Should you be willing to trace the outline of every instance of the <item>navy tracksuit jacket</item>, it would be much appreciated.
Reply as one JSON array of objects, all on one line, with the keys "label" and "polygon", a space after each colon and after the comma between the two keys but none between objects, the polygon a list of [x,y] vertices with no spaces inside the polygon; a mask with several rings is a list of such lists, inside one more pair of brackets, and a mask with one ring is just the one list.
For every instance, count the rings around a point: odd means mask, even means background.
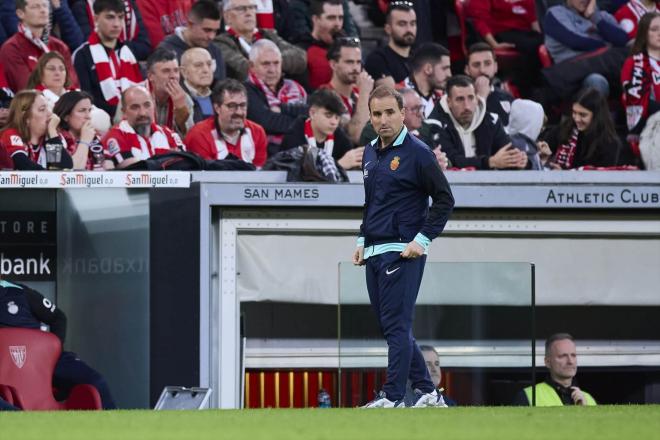
[{"label": "navy tracksuit jacket", "polygon": [[[365,247],[367,286],[372,306],[377,316],[381,330],[388,344],[388,360],[387,379],[382,388],[389,400],[396,401],[404,398],[407,378],[411,380],[412,388],[427,393],[434,390],[422,355],[412,334],[412,323],[415,303],[423,274],[425,258],[407,259],[399,257],[407,244],[414,240],[427,249],[430,241],[442,232],[452,210],[454,202],[449,185],[429,147],[407,132],[405,126],[393,143],[385,148],[380,148],[379,138],[366,146],[363,158],[365,201],[363,219],[358,244]],[[429,210],[429,196],[433,202]]]}]

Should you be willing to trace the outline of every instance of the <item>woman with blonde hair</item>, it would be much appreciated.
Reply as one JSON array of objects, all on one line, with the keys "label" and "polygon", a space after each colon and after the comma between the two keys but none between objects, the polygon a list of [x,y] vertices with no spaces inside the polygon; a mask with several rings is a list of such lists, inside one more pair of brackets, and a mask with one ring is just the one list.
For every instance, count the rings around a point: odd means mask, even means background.
[{"label": "woman with blonde hair", "polygon": [[71,77],[66,67],[65,60],[59,52],[51,51],[42,55],[39,59],[35,68],[28,79],[27,89],[33,89],[41,91],[51,111],[56,103],[62,95],[68,91],[76,89],[71,87],[72,83]]},{"label": "woman with blonde hair", "polygon": [[4,149],[11,162],[11,168],[18,170],[68,169],[73,167],[72,158],[64,147],[62,139],[59,135],[57,130],[60,119],[49,110],[46,100],[41,92],[33,90],[24,90],[16,94],[10,106],[8,119],[8,123],[0,133],[0,149]]}]

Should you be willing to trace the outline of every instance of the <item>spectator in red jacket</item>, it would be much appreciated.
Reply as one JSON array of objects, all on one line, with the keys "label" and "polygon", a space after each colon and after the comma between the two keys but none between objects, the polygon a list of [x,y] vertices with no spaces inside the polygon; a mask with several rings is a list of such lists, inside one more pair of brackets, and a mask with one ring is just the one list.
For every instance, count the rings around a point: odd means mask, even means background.
[{"label": "spectator in red jacket", "polygon": [[73,86],[78,88],[78,79],[73,68],[70,51],[64,42],[52,36],[45,37],[44,31],[49,23],[49,5],[48,0],[16,0],[16,13],[19,19],[18,32],[6,41],[0,49],[0,58],[4,64],[6,77],[10,88],[16,91],[24,89],[31,73],[34,69],[41,55],[50,51],[57,51],[64,57],[67,70],[71,76]]},{"label": "spectator in red jacket", "polygon": [[627,32],[629,39],[634,39],[637,34],[638,26],[640,20],[645,14],[660,11],[660,1],[652,0],[631,0],[619,8],[614,15],[620,26],[623,30]]},{"label": "spectator in red jacket", "polygon": [[332,76],[332,72],[327,56],[328,47],[332,44],[334,37],[340,34],[343,24],[344,17],[342,4],[341,0],[319,0],[311,3],[310,9],[312,16],[312,33],[311,31],[312,42],[301,44],[307,51],[308,82],[311,89],[315,89],[330,81]]},{"label": "spectator in red jacket", "polygon": [[521,88],[521,93],[528,94],[535,80],[539,79],[541,65],[538,56],[538,49],[544,40],[537,17],[534,0],[520,0],[516,1],[504,0],[470,0],[467,4],[467,15],[471,18],[478,33],[493,49],[515,49],[523,54],[523,61],[517,64],[514,72],[517,85]]},{"label": "spectator in red jacket", "polygon": [[142,15],[142,19],[147,29],[152,48],[157,47],[164,38],[174,32],[176,27],[185,26],[187,21],[186,18],[195,0],[137,0],[137,6]]},{"label": "spectator in red jacket", "polygon": [[188,151],[192,152],[207,160],[220,160],[234,157],[253,164],[258,168],[262,167],[266,160],[267,152],[267,140],[265,131],[260,125],[246,119],[248,104],[246,87],[235,79],[224,79],[213,88],[212,98],[215,115],[204,120],[193,127],[188,133],[184,142],[189,146]]}]

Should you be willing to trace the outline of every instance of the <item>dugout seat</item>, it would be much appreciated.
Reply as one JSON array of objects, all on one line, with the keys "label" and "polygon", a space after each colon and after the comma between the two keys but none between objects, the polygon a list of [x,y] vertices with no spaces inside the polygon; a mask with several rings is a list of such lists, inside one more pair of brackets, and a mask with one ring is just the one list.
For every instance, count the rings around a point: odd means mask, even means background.
[{"label": "dugout seat", "polygon": [[12,404],[24,410],[62,410],[85,409],[102,409],[101,399],[97,390],[93,386],[84,384],[73,387],[67,400],[62,402],[55,400],[52,389],[52,381],[54,369],[62,351],[62,346],[58,337],[51,333],[33,329],[15,328],[0,328],[0,397]]}]

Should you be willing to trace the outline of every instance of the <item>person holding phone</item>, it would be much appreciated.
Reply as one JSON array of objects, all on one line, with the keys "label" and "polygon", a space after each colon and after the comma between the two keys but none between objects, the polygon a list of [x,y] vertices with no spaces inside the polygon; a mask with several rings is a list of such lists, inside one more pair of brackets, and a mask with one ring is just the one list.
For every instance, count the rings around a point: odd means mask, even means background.
[{"label": "person holding phone", "polygon": [[466,75],[457,75],[447,80],[446,93],[426,121],[434,128],[433,136],[453,166],[459,168],[483,170],[502,169],[524,169],[527,165],[527,155],[513,146],[498,115],[487,111],[484,99],[476,94],[474,80]]}]

